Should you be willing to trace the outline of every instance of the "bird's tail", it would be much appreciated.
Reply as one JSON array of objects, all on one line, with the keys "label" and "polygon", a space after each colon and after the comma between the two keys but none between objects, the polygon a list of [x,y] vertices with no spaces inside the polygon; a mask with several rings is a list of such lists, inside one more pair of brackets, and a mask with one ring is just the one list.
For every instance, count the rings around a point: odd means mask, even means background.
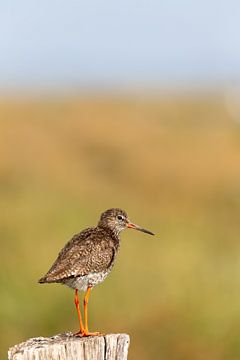
[{"label": "bird's tail", "polygon": [[43,283],[50,283],[55,282],[52,278],[46,275],[44,276],[38,280],[38,283],[42,284]]},{"label": "bird's tail", "polygon": [[46,283],[47,281],[47,280],[46,276],[43,277],[38,280],[38,283]]},{"label": "bird's tail", "polygon": [[41,278],[38,280],[38,283],[42,284],[43,283],[52,283],[61,282],[61,281],[57,279],[52,276],[50,275],[52,274],[47,274],[45,275]]}]

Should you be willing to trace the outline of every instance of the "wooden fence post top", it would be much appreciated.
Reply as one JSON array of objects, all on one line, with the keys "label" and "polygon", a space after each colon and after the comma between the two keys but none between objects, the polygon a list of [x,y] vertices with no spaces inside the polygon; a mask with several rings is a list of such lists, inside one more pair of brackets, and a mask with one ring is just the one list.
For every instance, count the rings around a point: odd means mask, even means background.
[{"label": "wooden fence post top", "polygon": [[90,337],[81,338],[75,336],[71,333],[63,333],[47,338],[41,337],[31,338],[24,342],[11,347],[8,352],[8,359],[11,360],[84,360],[127,360],[129,343],[130,341],[129,335],[125,334],[112,334]]}]

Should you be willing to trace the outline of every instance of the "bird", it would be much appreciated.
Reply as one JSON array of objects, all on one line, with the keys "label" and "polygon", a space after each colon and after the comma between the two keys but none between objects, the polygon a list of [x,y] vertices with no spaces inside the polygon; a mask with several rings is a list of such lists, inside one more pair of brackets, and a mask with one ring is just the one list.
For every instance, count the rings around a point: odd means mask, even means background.
[{"label": "bird", "polygon": [[[120,233],[127,228],[134,229],[151,235],[155,235],[150,231],[145,229],[131,222],[128,217],[126,211],[118,208],[112,208],[105,211],[101,214],[100,219],[96,227],[90,227],[73,236],[66,244],[59,253],[57,258],[47,273],[37,281],[41,284],[44,283],[61,283],[75,290],[74,301],[78,317],[79,325],[79,330],[75,335],[82,337],[95,336],[102,334],[99,332],[93,332],[89,331],[88,322],[88,303],[91,291],[93,287],[103,282],[113,268],[120,245]],[[84,314],[84,323],[80,308],[78,291],[84,291],[85,293],[83,304]]]}]

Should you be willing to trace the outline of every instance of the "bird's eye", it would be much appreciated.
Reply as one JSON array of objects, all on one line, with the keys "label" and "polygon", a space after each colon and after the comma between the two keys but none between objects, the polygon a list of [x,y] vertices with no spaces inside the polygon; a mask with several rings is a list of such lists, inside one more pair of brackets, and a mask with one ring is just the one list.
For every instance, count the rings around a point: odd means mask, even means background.
[{"label": "bird's eye", "polygon": [[122,215],[118,215],[117,218],[117,219],[122,221],[124,218]]}]

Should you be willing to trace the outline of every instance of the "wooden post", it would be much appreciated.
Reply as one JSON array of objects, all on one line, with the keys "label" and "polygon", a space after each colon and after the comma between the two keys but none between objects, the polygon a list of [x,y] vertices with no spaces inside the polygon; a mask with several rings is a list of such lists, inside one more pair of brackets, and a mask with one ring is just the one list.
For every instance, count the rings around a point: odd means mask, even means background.
[{"label": "wooden post", "polygon": [[127,360],[129,343],[130,341],[129,335],[125,334],[113,334],[82,338],[74,336],[72,333],[63,333],[49,338],[39,337],[30,339],[25,342],[16,345],[10,348],[8,352],[8,359],[11,360]]}]

